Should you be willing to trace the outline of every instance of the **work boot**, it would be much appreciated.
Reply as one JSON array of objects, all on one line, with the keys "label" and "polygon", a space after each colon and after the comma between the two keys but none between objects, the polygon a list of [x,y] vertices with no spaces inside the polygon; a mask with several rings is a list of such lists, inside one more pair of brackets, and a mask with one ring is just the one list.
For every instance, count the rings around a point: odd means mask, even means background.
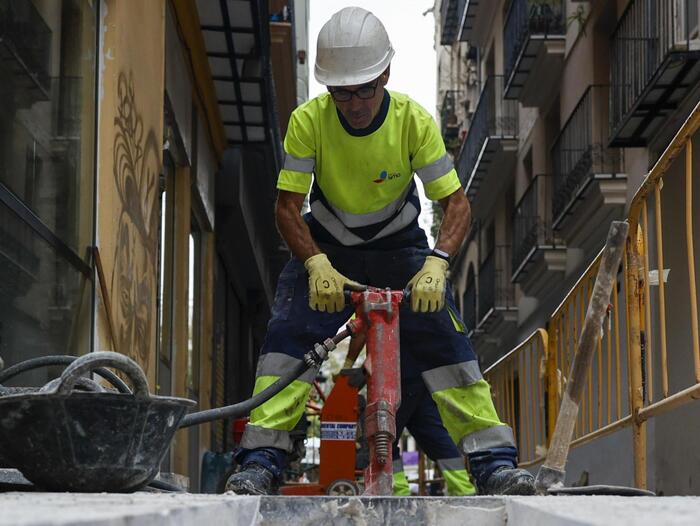
[{"label": "work boot", "polygon": [[498,468],[489,476],[484,485],[480,490],[480,494],[491,495],[535,495],[535,479],[527,470],[518,468],[510,468],[506,466],[502,466]]},{"label": "work boot", "polygon": [[248,463],[241,468],[241,470],[229,477],[225,487],[225,491],[232,491],[239,495],[245,494],[252,495],[273,495],[278,494],[279,483],[273,472],[258,463]]}]

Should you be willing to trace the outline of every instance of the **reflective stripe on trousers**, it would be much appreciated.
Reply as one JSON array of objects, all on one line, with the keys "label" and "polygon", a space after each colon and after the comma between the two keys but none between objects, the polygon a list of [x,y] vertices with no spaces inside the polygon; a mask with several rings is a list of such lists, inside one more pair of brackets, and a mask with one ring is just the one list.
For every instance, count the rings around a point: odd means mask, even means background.
[{"label": "reflective stripe on trousers", "polygon": [[493,404],[489,385],[483,378],[475,359],[465,362],[439,367],[422,373],[423,378],[436,404],[443,423],[453,441],[458,445],[462,454],[467,455],[476,451],[499,447],[515,447],[512,429],[500,421]]}]

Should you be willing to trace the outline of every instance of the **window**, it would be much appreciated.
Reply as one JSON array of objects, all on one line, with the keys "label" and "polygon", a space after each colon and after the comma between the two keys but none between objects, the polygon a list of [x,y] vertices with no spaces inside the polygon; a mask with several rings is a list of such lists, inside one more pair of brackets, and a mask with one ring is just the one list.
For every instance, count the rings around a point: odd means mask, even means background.
[{"label": "window", "polygon": [[201,232],[197,223],[193,221],[189,239],[188,306],[188,341],[187,364],[187,383],[190,397],[198,400],[200,377],[200,352],[199,337],[200,303],[201,249]]},{"label": "window", "polygon": [[[32,357],[54,354],[81,354],[90,349],[92,281],[86,253],[93,237],[95,106],[95,76],[96,2],[69,0],[50,2],[15,0],[0,2],[0,149],[0,351],[8,366]],[[19,379],[22,384],[40,384],[56,373],[38,370]]]},{"label": "window", "polygon": [[[698,17],[700,0],[674,0],[671,8],[674,13],[675,31],[675,43],[683,49],[689,40],[697,40],[700,36],[700,30]],[[694,45],[690,49],[698,49]]]},{"label": "window", "polygon": [[157,375],[158,379],[157,392],[163,395],[172,395],[172,354],[173,346],[172,341],[173,299],[172,295],[173,289],[174,249],[175,169],[174,162],[170,153],[166,149],[163,159],[163,172],[160,178],[160,213],[158,259],[158,350]]}]

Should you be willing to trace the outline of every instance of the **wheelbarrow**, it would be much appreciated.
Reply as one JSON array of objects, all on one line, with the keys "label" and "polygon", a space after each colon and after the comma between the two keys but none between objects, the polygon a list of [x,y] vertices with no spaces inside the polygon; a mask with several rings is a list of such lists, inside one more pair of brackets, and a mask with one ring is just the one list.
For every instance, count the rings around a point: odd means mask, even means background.
[{"label": "wheelbarrow", "polygon": [[[43,490],[87,492],[128,492],[137,490],[154,480],[177,429],[219,419],[240,416],[268,400],[311,367],[319,367],[338,342],[351,335],[350,329],[346,329],[310,350],[296,368],[260,393],[242,403],[185,415],[196,402],[182,398],[150,395],[147,380],[138,364],[124,355],[111,352],[95,352],[79,357],[61,357],[60,361],[72,361],[59,377],[40,388],[3,388],[0,392],[0,448],[3,463],[22,472],[27,479]],[[39,365],[55,364],[54,358],[23,362],[0,373],[0,382]],[[83,376],[92,371],[107,377],[117,389],[107,390]],[[124,372],[132,383],[133,392],[113,373],[106,371],[105,366]]]}]

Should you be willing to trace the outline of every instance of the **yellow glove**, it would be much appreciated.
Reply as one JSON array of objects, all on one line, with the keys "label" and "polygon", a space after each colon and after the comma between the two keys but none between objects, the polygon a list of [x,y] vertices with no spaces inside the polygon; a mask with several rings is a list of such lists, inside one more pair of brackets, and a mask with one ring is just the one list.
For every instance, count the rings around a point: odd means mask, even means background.
[{"label": "yellow glove", "polygon": [[433,312],[441,310],[444,306],[446,286],[446,273],[448,269],[448,261],[434,256],[427,256],[423,266],[419,272],[412,278],[407,287],[411,292],[411,310],[414,312]]},{"label": "yellow glove", "polygon": [[326,255],[321,253],[307,259],[304,264],[309,274],[309,304],[311,309],[331,313],[342,311],[345,305],[344,290],[346,286],[352,290],[366,290],[365,286],[349,279],[338,272],[331,264]]}]

